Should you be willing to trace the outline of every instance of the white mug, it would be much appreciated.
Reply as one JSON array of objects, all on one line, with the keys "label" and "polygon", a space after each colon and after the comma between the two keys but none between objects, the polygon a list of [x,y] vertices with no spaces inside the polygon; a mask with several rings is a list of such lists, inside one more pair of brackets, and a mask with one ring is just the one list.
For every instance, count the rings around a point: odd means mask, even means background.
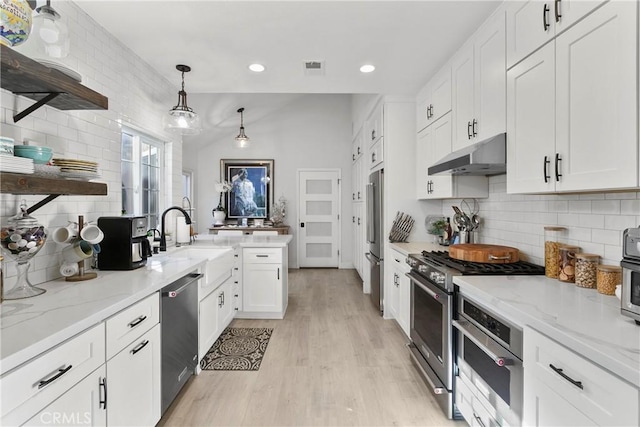
[{"label": "white mug", "polygon": [[69,243],[77,237],[77,231],[72,224],[66,227],[61,227],[55,228],[51,234],[53,241],[57,243],[62,244]]},{"label": "white mug", "polygon": [[88,242],[83,240],[74,243],[71,245],[64,248],[62,252],[62,255],[65,262],[72,263],[81,261],[90,257],[93,255],[93,246]]},{"label": "white mug", "polygon": [[99,243],[103,240],[104,236],[103,232],[98,226],[94,225],[85,225],[80,232],[80,237],[84,240],[88,242],[93,245]]}]

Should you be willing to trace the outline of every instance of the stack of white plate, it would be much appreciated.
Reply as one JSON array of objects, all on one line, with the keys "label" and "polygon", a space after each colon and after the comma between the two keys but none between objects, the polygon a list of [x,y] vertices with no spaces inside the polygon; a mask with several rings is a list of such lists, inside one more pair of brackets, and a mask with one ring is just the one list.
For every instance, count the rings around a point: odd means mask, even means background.
[{"label": "stack of white plate", "polygon": [[28,174],[34,174],[34,166],[33,159],[29,158],[19,157],[6,155],[2,155],[0,158],[0,171],[4,172],[8,172]]},{"label": "stack of white plate", "polygon": [[100,177],[98,170],[98,163],[94,162],[71,159],[67,159],[53,158],[53,164],[60,167],[60,176],[68,179],[87,180],[95,179]]}]

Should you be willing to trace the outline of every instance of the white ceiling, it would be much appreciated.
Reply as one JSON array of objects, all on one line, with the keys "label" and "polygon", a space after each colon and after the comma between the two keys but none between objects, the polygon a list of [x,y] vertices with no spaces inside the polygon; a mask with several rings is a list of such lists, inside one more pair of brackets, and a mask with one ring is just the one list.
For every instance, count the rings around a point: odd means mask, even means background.
[{"label": "white ceiling", "polygon": [[[102,26],[179,88],[180,74],[175,68],[175,64],[188,64],[193,70],[185,76],[186,93],[376,93],[402,95],[414,95],[496,7],[501,1],[330,1],[286,1],[138,0],[134,1],[76,0],[80,7]],[[321,76],[306,76],[303,71],[303,61],[318,60],[325,62],[325,74]],[[246,69],[251,62],[261,62],[268,69],[258,75]],[[366,63],[375,64],[376,72],[361,74],[358,67]]]}]

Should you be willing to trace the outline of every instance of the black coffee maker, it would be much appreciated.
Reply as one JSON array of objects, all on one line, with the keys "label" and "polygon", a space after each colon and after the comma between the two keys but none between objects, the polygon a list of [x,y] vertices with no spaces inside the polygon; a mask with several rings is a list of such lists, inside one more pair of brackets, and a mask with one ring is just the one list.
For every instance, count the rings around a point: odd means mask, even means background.
[{"label": "black coffee maker", "polygon": [[98,255],[98,268],[101,270],[132,270],[146,265],[147,258],[151,256],[151,248],[147,238],[148,222],[147,217],[141,216],[119,216],[115,217],[102,217],[98,218],[97,226],[104,232],[104,240],[100,243],[101,249]]}]

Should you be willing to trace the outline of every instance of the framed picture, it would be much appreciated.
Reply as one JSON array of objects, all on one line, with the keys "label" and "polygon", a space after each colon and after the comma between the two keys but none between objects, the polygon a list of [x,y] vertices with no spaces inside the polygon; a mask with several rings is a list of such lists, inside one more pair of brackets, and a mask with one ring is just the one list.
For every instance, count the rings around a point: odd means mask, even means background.
[{"label": "framed picture", "polygon": [[231,184],[231,190],[226,193],[227,218],[260,218],[269,219],[269,211],[273,200],[273,176],[274,160],[251,160],[221,159],[221,178]]}]

